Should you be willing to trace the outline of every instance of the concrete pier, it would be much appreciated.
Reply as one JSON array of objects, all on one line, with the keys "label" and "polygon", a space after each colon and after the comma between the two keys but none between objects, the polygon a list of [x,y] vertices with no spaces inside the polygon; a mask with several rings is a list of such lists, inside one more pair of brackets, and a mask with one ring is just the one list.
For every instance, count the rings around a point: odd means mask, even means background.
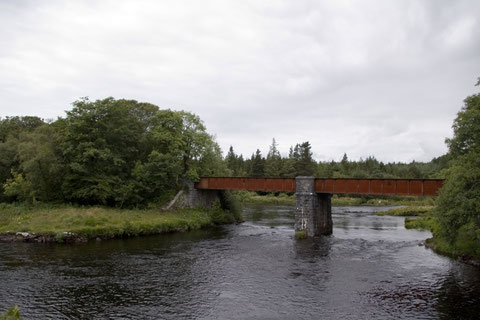
[{"label": "concrete pier", "polygon": [[333,226],[332,224],[331,207],[331,194],[315,192],[315,181],[314,177],[298,176],[300,177],[296,177],[296,204],[295,227],[295,232],[305,232],[308,238],[321,235],[331,235]]}]

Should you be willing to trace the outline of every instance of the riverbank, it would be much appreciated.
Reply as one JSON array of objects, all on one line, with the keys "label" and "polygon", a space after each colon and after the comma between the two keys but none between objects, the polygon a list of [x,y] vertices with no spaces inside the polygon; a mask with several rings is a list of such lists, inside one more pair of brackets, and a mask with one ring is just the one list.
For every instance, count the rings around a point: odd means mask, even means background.
[{"label": "riverbank", "polygon": [[450,243],[444,239],[439,234],[439,228],[435,218],[434,212],[435,208],[434,206],[405,206],[407,207],[394,208],[381,212],[377,212],[376,215],[405,216],[405,229],[412,229],[427,230],[432,232],[432,238],[425,239],[425,246],[439,254],[453,258],[465,263],[477,266],[480,266],[480,252],[479,244],[472,240],[472,236],[468,234],[468,230],[463,230],[464,236],[459,238],[454,244]]},{"label": "riverbank", "polygon": [[156,209],[141,210],[137,209],[119,209],[103,207],[76,207],[64,205],[60,206],[29,206],[9,204],[0,204],[0,241],[14,242],[18,241],[31,242],[43,242],[72,243],[85,242],[92,239],[99,240],[176,232],[183,232],[208,227],[213,225],[237,222],[241,219],[228,211],[224,211],[219,208],[209,210],[203,209],[179,209],[172,211],[164,211]]},{"label": "riverbank", "polygon": [[[430,197],[416,197],[406,196],[402,197],[398,196],[397,197],[373,198],[368,196],[356,197],[333,195],[331,200],[333,206],[434,206],[434,199]],[[238,191],[234,193],[240,201],[245,204],[261,204],[284,205],[290,205],[294,206],[296,203],[296,198],[294,194],[278,193],[279,194],[269,193],[265,195],[260,195],[255,192],[245,191]]]}]

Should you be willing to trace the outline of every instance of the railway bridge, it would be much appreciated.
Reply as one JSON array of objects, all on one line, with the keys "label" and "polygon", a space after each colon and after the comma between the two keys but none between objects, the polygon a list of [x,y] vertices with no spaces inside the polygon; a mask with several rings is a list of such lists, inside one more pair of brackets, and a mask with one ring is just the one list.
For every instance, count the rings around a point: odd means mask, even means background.
[{"label": "railway bridge", "polygon": [[305,232],[308,237],[331,234],[333,226],[331,212],[331,195],[336,194],[369,195],[435,196],[443,184],[443,179],[353,179],[345,178],[329,179],[301,176],[294,178],[261,178],[239,177],[203,177],[194,186],[195,190],[202,192],[202,197],[212,198],[211,192],[225,190],[242,190],[276,192],[295,192],[296,198],[295,232]]}]

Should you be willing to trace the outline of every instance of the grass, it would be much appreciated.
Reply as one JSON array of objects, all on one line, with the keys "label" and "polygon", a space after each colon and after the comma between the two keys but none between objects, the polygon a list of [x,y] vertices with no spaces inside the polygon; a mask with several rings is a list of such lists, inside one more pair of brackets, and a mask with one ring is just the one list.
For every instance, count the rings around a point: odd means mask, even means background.
[{"label": "grass", "polygon": [[234,222],[233,215],[218,208],[210,210],[200,209],[185,209],[174,211],[161,211],[157,209],[140,210],[136,209],[129,210],[100,207],[75,207],[66,205],[56,206],[37,206],[33,207],[11,204],[0,204],[0,233],[15,232],[23,232],[55,236],[58,242],[62,242],[63,234],[70,233],[89,239],[98,237],[105,238],[144,235],[193,230],[216,224]]},{"label": "grass", "polygon": [[416,218],[410,218],[406,217],[405,220],[405,228],[407,229],[411,229],[428,230],[432,232],[433,232],[436,226],[436,223],[433,216],[428,215]]},{"label": "grass", "polygon": [[244,203],[253,204],[258,204],[289,205],[296,205],[296,197],[293,195],[289,195],[281,192],[278,196],[271,194],[263,196],[253,192],[246,197],[241,197],[241,201]]},{"label": "grass", "polygon": [[[406,196],[402,197],[396,196],[392,197],[374,198],[370,196],[350,197],[346,196],[332,195],[332,206],[398,206],[402,205],[415,206],[434,206],[434,199],[429,197],[412,197]],[[242,203],[251,204],[256,204],[291,205],[296,205],[296,198],[294,194],[278,193],[269,193],[265,195],[260,195],[255,192],[247,191],[238,191],[234,193]]]},{"label": "grass", "polygon": [[[376,215],[381,216],[405,216],[405,228],[409,229],[413,229],[428,230],[433,231],[435,227],[435,221],[433,215],[434,206],[405,206],[403,207],[393,208],[385,211],[377,212]],[[417,218],[410,218],[415,217]]]},{"label": "grass", "polygon": [[471,239],[467,240],[463,240],[457,241],[453,244],[449,242],[445,239],[439,236],[435,236],[426,240],[426,246],[430,248],[436,252],[436,253],[457,259],[463,262],[477,266],[480,266],[480,246],[477,239],[477,241]]}]

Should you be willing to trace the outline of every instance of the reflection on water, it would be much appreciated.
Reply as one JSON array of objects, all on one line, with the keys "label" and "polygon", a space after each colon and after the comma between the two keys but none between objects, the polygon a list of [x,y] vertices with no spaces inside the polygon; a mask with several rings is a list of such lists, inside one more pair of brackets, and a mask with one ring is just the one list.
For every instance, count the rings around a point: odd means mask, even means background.
[{"label": "reflection on water", "polygon": [[252,206],[244,209],[245,223],[200,231],[143,238],[97,242],[78,245],[0,244],[0,311],[17,303],[26,319],[52,318],[57,319],[193,318],[198,319],[295,318],[354,319],[364,318],[381,319],[415,318],[428,319],[477,318],[480,313],[480,270],[437,255],[420,244],[430,233],[404,229],[403,218],[373,215],[380,208],[364,207],[333,208],[334,235],[298,241],[293,238],[294,208],[287,206]]}]

